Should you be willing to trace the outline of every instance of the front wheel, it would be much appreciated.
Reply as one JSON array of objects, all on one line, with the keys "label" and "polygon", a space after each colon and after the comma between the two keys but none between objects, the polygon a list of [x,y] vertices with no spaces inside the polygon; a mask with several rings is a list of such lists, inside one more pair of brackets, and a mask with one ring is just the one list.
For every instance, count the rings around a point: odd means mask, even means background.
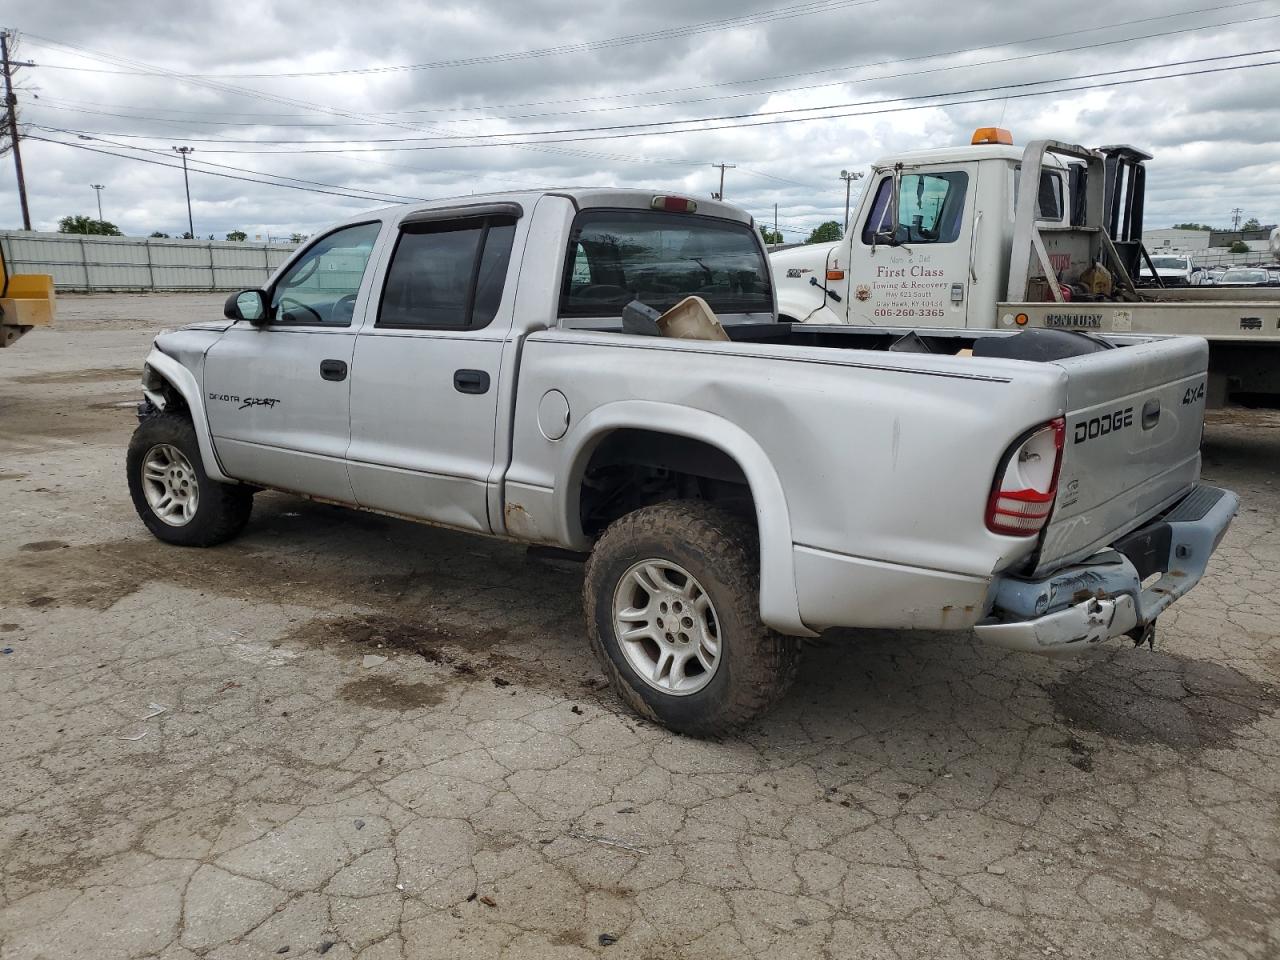
[{"label": "front wheel", "polygon": [[636,510],[610,525],[594,547],[585,571],[584,602],[589,636],[595,651],[618,696],[639,713],[676,731],[700,737],[721,734],[752,719],[779,698],[794,680],[799,658],[798,642],[770,630],[759,620],[759,558],[754,527],[725,510],[703,501],[676,501]]},{"label": "front wheel", "polygon": [[204,470],[194,426],[188,418],[174,414],[161,414],[146,418],[137,427],[129,444],[126,461],[130,494],[140,518],[154,536],[163,541],[181,545],[206,547],[221,543],[237,535],[248,521],[252,507],[252,489],[221,483],[210,479]]}]

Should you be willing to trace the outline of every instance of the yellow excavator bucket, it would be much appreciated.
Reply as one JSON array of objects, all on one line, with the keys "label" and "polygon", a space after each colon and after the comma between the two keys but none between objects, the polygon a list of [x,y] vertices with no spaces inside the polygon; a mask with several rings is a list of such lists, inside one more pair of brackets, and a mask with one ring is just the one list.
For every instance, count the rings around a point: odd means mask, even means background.
[{"label": "yellow excavator bucket", "polygon": [[8,346],[35,326],[46,326],[52,323],[55,311],[56,301],[53,279],[51,275],[35,274],[10,274],[0,249],[0,271],[3,275],[3,286],[0,290],[0,348]]}]

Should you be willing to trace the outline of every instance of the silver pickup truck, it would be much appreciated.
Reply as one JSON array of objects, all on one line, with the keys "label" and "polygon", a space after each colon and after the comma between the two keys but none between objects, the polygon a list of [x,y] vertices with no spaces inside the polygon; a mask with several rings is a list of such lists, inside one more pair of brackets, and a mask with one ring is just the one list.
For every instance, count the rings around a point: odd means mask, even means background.
[{"label": "silver pickup truck", "polygon": [[[1111,637],[1147,638],[1158,614],[1197,582],[1238,506],[1233,493],[1198,484],[1207,350],[1203,339],[1097,338],[1059,331],[920,330],[779,324],[767,256],[749,214],[719,202],[610,188],[496,195],[380,210],[322,231],[259,289],[230,296],[225,318],[159,334],[145,365],[140,422],[126,456],[130,494],[147,529],[166,542],[207,547],[237,535],[249,520],[254,492],[264,488],[586,555],[584,598],[588,636],[618,694],[634,709],[684,733],[713,734],[750,719],[782,693],[795,674],[802,639],[833,627],[965,629],[1011,649],[1060,654],[1095,648]],[[680,339],[622,323],[634,300],[663,311],[689,296],[702,298],[723,325],[716,338]]]}]

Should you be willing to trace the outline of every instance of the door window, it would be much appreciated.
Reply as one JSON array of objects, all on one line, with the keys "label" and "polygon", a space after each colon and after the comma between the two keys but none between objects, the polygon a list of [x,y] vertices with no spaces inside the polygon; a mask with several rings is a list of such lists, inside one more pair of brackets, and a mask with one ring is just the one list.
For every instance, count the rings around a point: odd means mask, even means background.
[{"label": "door window", "polygon": [[894,242],[911,244],[952,243],[958,238],[963,220],[968,177],[963,171],[923,174],[905,174],[900,177],[896,233],[894,229],[892,211],[893,177],[885,177],[880,181],[862,232],[863,244]]},{"label": "door window", "polygon": [[379,327],[456,330],[485,328],[493,319],[501,302],[516,227],[512,218],[491,218],[406,225],[402,230],[389,266],[377,323]]},{"label": "door window", "polygon": [[340,229],[321,238],[275,283],[271,297],[271,314],[276,324],[303,325],[350,326],[353,317],[355,302],[381,223],[375,222]]}]

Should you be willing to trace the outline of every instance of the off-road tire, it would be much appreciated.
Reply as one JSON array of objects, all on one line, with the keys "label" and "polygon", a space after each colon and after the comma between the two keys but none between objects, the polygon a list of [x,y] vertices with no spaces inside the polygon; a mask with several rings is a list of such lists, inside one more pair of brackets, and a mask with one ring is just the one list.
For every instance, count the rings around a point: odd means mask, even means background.
[{"label": "off-road tire", "polygon": [[[590,642],[617,696],[635,712],[680,733],[701,737],[721,735],[752,720],[779,699],[793,682],[799,665],[800,641],[771,631],[760,620],[758,540],[755,526],[711,503],[690,500],[667,502],[633,511],[611,524],[594,546],[586,565],[584,583],[584,608]],[[695,577],[713,602],[720,628],[721,660],[712,679],[698,692],[681,696],[656,690],[635,672],[622,650],[614,628],[613,599],[619,581],[633,565],[648,558],[676,562]]]},{"label": "off-road tire", "polygon": [[[129,491],[136,510],[143,523],[156,538],[169,543],[186,546],[207,547],[223,543],[239,534],[248,521],[252,509],[253,489],[214,481],[205,472],[194,426],[187,416],[176,414],[158,414],[144,418],[135,430],[128,447],[126,460]],[[142,482],[142,465],[148,451],[158,444],[168,444],[178,448],[194,468],[199,492],[195,514],[184,526],[173,526],[158,518],[147,501]]]}]

